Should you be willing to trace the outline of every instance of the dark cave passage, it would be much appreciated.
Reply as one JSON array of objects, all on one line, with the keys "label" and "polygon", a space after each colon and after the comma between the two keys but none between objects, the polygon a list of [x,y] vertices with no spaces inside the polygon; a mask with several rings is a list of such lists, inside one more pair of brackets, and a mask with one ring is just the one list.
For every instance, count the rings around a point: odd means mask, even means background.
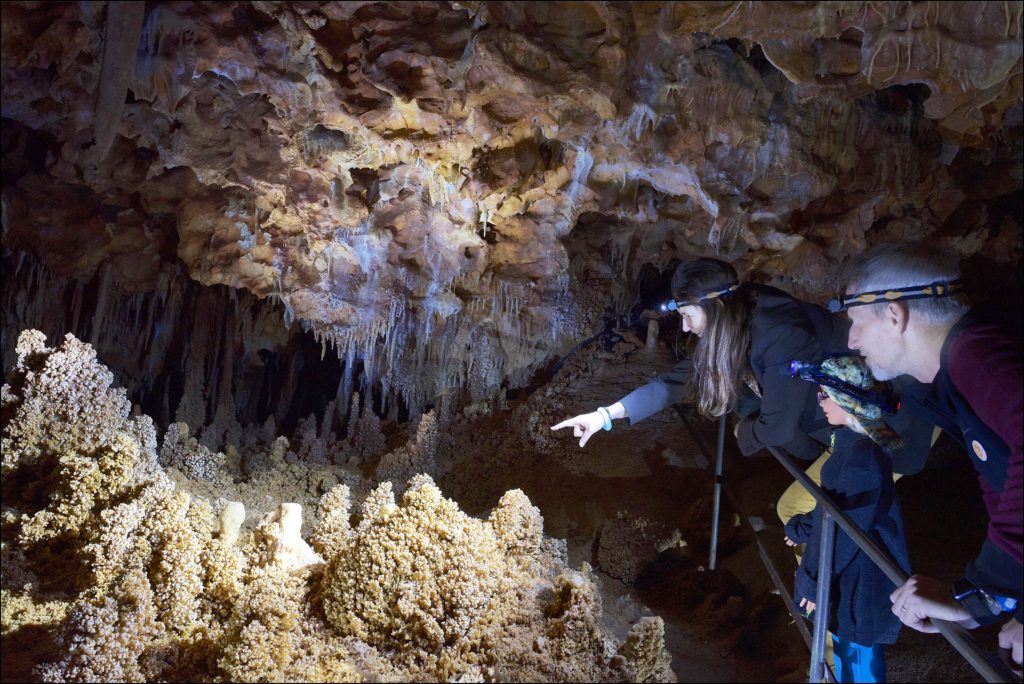
[{"label": "dark cave passage", "polygon": [[[94,345],[99,360],[114,373],[116,385],[127,388],[129,397],[142,413],[151,416],[163,431],[172,422],[182,420],[198,431],[214,420],[224,406],[234,406],[234,414],[227,417],[244,425],[261,426],[272,418],[271,433],[292,434],[299,420],[314,414],[319,422],[328,403],[335,403],[340,416],[347,413],[352,391],[366,391],[360,386],[361,364],[358,360],[346,383],[345,362],[330,348],[325,349],[299,322],[284,326],[282,306],[223,285],[204,286],[188,278],[180,264],[163,266],[156,290],[126,295],[110,282],[109,270],[101,267],[87,283],[56,275],[31,253],[5,249],[2,262],[2,327],[3,365],[5,372],[14,367],[16,338],[22,330],[34,328],[56,341],[69,333]],[[223,449],[224,443],[203,440],[210,449]],[[374,402],[379,413],[384,407],[377,391]]]}]

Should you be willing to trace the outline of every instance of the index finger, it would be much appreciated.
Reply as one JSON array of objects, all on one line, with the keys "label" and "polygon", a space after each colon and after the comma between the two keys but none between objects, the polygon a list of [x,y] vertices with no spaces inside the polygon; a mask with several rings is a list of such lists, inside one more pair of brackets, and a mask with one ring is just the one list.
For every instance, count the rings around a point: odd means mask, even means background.
[{"label": "index finger", "polygon": [[552,430],[556,430],[572,426],[574,423],[574,419],[570,418],[555,425],[550,428]]}]

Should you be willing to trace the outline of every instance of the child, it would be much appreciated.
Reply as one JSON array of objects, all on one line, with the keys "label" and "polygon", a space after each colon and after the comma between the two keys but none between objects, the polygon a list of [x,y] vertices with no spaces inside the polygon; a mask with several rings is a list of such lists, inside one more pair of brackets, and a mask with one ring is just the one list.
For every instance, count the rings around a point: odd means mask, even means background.
[{"label": "child", "polygon": [[[800,377],[820,384],[818,400],[830,424],[838,427],[832,434],[833,454],[821,470],[821,487],[850,518],[909,574],[909,561],[900,512],[896,501],[890,451],[901,446],[900,438],[879,420],[888,396],[873,379],[862,357],[852,355],[828,357],[819,365],[800,365]],[[846,533],[836,531],[832,573],[830,622],[837,679],[841,682],[885,682],[884,644],[895,643],[901,622],[892,614],[889,596],[895,586]],[[807,544],[806,550],[795,577],[794,599],[809,617],[815,606],[822,509],[819,504],[812,512],[794,516],[785,527],[787,545]]]}]

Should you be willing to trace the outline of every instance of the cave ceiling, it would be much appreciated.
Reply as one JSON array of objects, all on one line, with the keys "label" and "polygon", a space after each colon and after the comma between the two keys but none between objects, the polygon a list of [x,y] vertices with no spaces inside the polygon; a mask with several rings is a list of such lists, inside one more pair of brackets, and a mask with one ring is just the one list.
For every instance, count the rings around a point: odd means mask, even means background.
[{"label": "cave ceiling", "polygon": [[639,267],[696,254],[729,257],[741,270],[817,298],[828,292],[835,265],[878,239],[931,236],[960,253],[1019,265],[1022,239],[1017,196],[1021,188],[1022,3],[1012,2],[663,3],[659,2],[267,2],[3,3],[3,240],[5,249],[29,249],[60,275],[86,281],[105,265],[120,292],[153,291],[167,260],[180,260],[195,282],[239,288],[282,305],[285,323],[299,322],[341,358],[362,360],[366,374],[416,406],[455,386],[482,396],[504,383],[524,383],[539,364],[594,331],[608,302],[626,308]]}]

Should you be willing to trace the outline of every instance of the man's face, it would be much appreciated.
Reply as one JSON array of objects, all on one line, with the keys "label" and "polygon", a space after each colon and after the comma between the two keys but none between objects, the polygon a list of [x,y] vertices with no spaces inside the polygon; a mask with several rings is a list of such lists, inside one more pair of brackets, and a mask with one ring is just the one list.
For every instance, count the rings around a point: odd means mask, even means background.
[{"label": "man's face", "polygon": [[[907,373],[903,361],[905,357],[905,340],[898,325],[893,322],[888,310],[889,303],[881,303],[851,307],[846,311],[851,321],[847,345],[852,349],[857,350],[865,357],[866,363],[877,380],[888,380]],[[880,317],[878,308],[885,308]]]}]

